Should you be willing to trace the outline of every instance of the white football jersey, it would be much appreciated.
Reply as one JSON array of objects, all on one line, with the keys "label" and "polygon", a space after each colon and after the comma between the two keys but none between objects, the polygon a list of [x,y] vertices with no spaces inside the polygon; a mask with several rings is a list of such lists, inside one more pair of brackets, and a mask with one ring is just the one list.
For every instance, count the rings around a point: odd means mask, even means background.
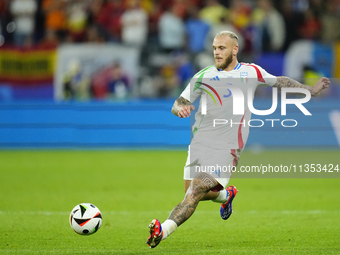
[{"label": "white football jersey", "polygon": [[249,127],[248,122],[251,118],[251,113],[248,107],[248,95],[252,105],[256,88],[260,85],[268,85],[272,86],[277,82],[277,77],[268,73],[262,68],[254,64],[238,63],[234,70],[230,71],[225,71],[219,70],[214,66],[210,66],[202,70],[195,75],[180,96],[188,100],[192,103],[201,95],[199,108],[195,116],[195,123],[192,128],[194,136],[193,139],[207,146],[218,149],[233,149],[242,150],[247,140],[249,132]]}]

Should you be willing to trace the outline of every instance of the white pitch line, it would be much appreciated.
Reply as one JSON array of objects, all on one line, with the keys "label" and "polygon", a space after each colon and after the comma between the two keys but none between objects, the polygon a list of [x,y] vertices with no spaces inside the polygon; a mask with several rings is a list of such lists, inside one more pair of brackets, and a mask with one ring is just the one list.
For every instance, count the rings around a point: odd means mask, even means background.
[{"label": "white pitch line", "polygon": [[70,212],[52,211],[0,211],[0,215],[5,214],[24,215],[48,215],[46,216],[53,215],[69,215],[70,213]]},{"label": "white pitch line", "polygon": [[[340,214],[340,211],[334,210],[277,210],[262,210],[264,211],[253,210],[247,211],[235,210],[234,213],[239,214],[277,214],[327,214],[331,213]],[[70,212],[62,211],[0,211],[0,218],[2,214],[3,215],[40,215],[51,216],[60,215],[62,216],[71,214]],[[110,215],[108,214],[115,215],[136,215],[136,212],[137,211],[102,211],[103,215]],[[137,213],[138,214],[143,214],[147,215],[151,214],[155,215],[164,214],[169,214],[171,211],[141,211]],[[194,214],[218,214],[218,211],[197,210]]]}]

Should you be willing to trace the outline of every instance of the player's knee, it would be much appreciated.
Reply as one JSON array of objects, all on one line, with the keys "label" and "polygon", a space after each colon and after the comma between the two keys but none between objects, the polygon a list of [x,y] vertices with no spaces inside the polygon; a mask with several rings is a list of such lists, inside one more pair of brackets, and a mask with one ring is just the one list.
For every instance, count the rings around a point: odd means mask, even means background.
[{"label": "player's knee", "polygon": [[192,182],[191,188],[191,192],[194,196],[196,195],[200,195],[202,193],[206,193],[210,190],[209,189],[205,183],[200,179],[195,178]]},{"label": "player's knee", "polygon": [[208,192],[211,188],[215,187],[218,183],[216,179],[210,175],[206,173],[200,172],[201,173],[197,174],[196,179],[195,177],[197,183],[199,183],[199,184],[202,188],[203,189]]},{"label": "player's knee", "polygon": [[203,196],[209,192],[211,188],[217,185],[218,183],[213,177],[205,173],[199,173],[191,182],[189,187],[186,192],[185,199],[200,200]]}]

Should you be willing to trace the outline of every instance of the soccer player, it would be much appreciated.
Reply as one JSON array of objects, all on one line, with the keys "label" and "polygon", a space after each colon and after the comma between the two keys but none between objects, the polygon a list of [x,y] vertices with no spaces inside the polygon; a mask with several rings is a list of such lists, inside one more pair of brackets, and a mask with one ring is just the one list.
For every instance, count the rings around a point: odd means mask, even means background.
[{"label": "soccer player", "polygon": [[[235,186],[226,187],[231,176],[232,169],[236,166],[249,134],[249,125],[245,125],[251,119],[251,113],[243,101],[244,111],[240,114],[233,114],[234,108],[233,100],[240,97],[240,91],[244,95],[248,93],[252,101],[257,85],[267,85],[279,88],[302,88],[308,90],[312,96],[317,96],[324,89],[329,87],[330,82],[328,78],[320,78],[313,87],[307,86],[287,77],[276,77],[268,73],[258,65],[239,63],[237,59],[238,47],[238,37],[235,33],[228,31],[222,31],[214,38],[212,47],[215,61],[215,65],[207,67],[196,74],[190,83],[175,102],[172,109],[172,113],[181,118],[189,117],[195,108],[192,104],[200,95],[201,97],[199,108],[195,116],[195,123],[193,127],[194,136],[190,144],[186,164],[184,168],[184,178],[185,196],[182,202],[173,208],[167,220],[161,224],[158,219],[154,219],[149,225],[150,235],[146,242],[152,249],[171,234],[193,214],[199,202],[205,200],[221,203],[220,214],[223,220],[228,219],[232,213],[232,202],[238,192]],[[222,119],[225,125],[218,125]],[[231,124],[226,125],[227,121]]]}]

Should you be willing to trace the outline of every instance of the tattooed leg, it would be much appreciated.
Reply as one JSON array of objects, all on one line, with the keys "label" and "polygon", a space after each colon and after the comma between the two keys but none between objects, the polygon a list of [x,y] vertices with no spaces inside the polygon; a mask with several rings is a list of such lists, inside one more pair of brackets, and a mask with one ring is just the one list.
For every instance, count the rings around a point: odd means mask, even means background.
[{"label": "tattooed leg", "polygon": [[[213,200],[217,198],[220,192],[218,191],[210,191],[200,200],[203,201]],[[184,180],[184,192],[186,193],[189,187],[190,187],[191,181],[192,180]],[[222,185],[221,188],[223,188]]]},{"label": "tattooed leg", "polygon": [[206,173],[201,172],[193,179],[187,191],[183,201],[174,208],[170,214],[168,218],[169,220],[173,220],[178,226],[185,222],[194,212],[198,204],[203,197],[213,188],[220,184],[210,175]]}]

